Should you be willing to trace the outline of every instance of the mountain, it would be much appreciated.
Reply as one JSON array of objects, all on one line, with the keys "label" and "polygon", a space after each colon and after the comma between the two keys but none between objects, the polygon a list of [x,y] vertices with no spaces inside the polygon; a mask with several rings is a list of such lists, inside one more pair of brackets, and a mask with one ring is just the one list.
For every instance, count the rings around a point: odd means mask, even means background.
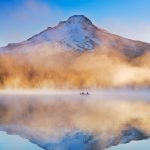
[{"label": "mountain", "polygon": [[72,88],[72,89],[91,88],[130,87],[150,87],[150,59],[149,61],[150,53],[150,44],[138,41],[131,40],[108,32],[95,26],[88,18],[82,15],[74,15],[67,20],[61,22],[56,26],[52,28],[50,27],[36,35],[35,35],[28,39],[19,43],[9,44],[7,46],[0,48],[0,88],[52,88],[56,89],[65,88],[65,89]]},{"label": "mountain", "polygon": [[94,49],[96,47],[102,48],[107,47],[120,50],[121,51],[125,54],[129,56],[138,56],[143,54],[148,51],[149,51],[150,47],[150,44],[138,41],[130,40],[117,35],[112,34],[106,31],[95,26],[88,18],[83,15],[75,15],[71,17],[66,21],[61,21],[57,26],[53,27],[49,27],[45,30],[20,43],[15,43],[9,44],[5,47],[2,47],[1,50],[11,50],[11,51],[15,49],[32,49],[32,46],[49,44],[49,46],[58,47],[58,46],[65,50],[69,50],[86,51],[86,50],[90,51]]}]

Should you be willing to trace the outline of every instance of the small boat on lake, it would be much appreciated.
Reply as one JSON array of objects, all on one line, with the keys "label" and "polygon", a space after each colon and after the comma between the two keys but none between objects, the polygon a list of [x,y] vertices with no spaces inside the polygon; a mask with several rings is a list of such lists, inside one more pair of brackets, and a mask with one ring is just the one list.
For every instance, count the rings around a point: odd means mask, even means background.
[{"label": "small boat on lake", "polygon": [[90,93],[88,92],[81,92],[80,95],[90,95]]}]

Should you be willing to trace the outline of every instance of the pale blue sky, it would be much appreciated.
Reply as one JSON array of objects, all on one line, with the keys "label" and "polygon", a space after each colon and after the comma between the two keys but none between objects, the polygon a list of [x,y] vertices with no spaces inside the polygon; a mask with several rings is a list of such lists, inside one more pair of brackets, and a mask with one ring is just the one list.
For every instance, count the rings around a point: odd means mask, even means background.
[{"label": "pale blue sky", "polygon": [[150,42],[150,0],[0,0],[0,46],[3,46],[9,43],[18,42],[28,38],[33,35],[40,32],[49,26],[53,26],[57,24],[61,20],[66,20],[70,16],[76,14],[83,14],[90,18],[96,25],[109,31],[129,38]]}]

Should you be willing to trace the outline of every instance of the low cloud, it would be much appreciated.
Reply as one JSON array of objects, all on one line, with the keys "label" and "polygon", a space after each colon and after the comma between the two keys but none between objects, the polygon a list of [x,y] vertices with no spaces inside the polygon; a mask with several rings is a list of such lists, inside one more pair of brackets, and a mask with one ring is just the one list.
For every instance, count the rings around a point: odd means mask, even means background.
[{"label": "low cloud", "polygon": [[65,51],[60,48],[56,48],[44,45],[32,47],[29,51],[17,51],[13,53],[0,54],[0,89],[23,88],[38,88],[61,89],[66,89],[70,88],[74,89],[89,88],[99,88],[122,87],[148,87],[150,84],[150,76],[149,78],[150,71],[149,67],[150,65],[149,56],[150,54],[148,53],[138,57],[130,59],[120,52],[115,49],[107,48],[102,49],[96,48],[92,53],[87,51],[83,52],[75,51]]}]

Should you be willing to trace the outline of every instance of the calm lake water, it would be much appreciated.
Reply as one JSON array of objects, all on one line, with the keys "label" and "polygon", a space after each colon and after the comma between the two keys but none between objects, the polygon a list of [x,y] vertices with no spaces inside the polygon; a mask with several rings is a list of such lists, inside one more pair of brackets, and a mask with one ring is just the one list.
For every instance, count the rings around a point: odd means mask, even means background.
[{"label": "calm lake water", "polygon": [[26,139],[21,138],[20,136],[14,135],[8,135],[4,132],[0,132],[0,150],[43,150],[37,146],[38,145],[33,144]]},{"label": "calm lake water", "polygon": [[[6,150],[11,149],[20,150],[40,150],[41,148],[47,150],[84,150],[88,148],[91,150],[99,150],[116,145],[123,141],[127,140],[131,141],[135,139],[135,132],[141,138],[145,138],[145,136],[150,135],[150,122],[149,118],[150,114],[150,95],[148,91],[112,91],[100,91],[90,92],[90,95],[82,95],[78,92],[66,93],[44,93],[31,93],[0,93],[0,131],[4,131],[12,135],[8,135],[4,132],[0,132],[0,150]],[[110,150],[124,150],[122,144],[117,147],[114,147]],[[146,150],[149,143],[149,141],[140,146]],[[134,147],[134,141],[131,145],[131,149],[138,149]],[[141,143],[139,140],[137,143]],[[130,148],[130,144],[125,144],[129,145]]]},{"label": "calm lake water", "polygon": [[149,150],[150,146],[150,140],[143,140],[141,141],[136,142],[138,141],[136,141],[126,144],[118,145],[120,146],[115,146],[109,149],[110,150]]}]

